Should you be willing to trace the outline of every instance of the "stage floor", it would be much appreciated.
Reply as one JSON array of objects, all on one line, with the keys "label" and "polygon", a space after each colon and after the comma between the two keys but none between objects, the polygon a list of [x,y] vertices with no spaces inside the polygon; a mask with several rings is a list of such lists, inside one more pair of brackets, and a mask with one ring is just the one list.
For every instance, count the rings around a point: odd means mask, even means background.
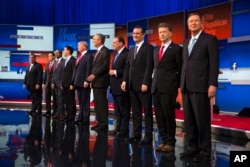
[{"label": "stage floor", "polygon": [[[190,161],[184,161],[180,160],[180,154],[184,149],[184,136],[183,129],[179,128],[176,129],[176,146],[174,152],[164,153],[159,153],[155,152],[155,148],[160,142],[160,138],[156,124],[154,125],[153,140],[152,144],[142,146],[137,143],[132,144],[119,138],[109,135],[98,134],[89,127],[67,123],[60,121],[54,121],[49,118],[38,116],[31,117],[27,113],[28,109],[17,109],[8,108],[0,110],[0,167],[29,166],[57,166],[61,167],[78,166],[105,166],[109,167],[114,166],[137,166],[151,166],[155,167],[160,166],[174,166],[178,167],[185,166],[194,166],[211,167],[209,166],[225,167],[229,166],[230,151],[235,150],[250,150],[250,145],[249,140],[245,140],[234,138],[230,138],[218,135],[212,135],[213,159],[209,162],[203,162],[197,163]],[[112,117],[109,118],[109,130],[114,129],[114,121]],[[91,115],[91,127],[95,122],[95,116]],[[130,131],[132,126],[130,122]]]}]

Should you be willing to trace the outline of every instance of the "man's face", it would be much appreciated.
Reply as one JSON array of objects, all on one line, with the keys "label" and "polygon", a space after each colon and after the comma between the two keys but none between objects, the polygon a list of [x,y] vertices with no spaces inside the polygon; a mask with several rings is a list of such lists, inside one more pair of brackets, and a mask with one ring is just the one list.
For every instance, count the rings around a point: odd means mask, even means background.
[{"label": "man's face", "polygon": [[133,32],[133,36],[132,34],[134,42],[138,43],[144,40],[144,34],[142,33],[142,29],[140,28],[134,28]]},{"label": "man's face", "polygon": [[35,63],[36,59],[36,57],[34,55],[30,54],[29,57],[29,62],[31,63]]},{"label": "man's face", "polygon": [[78,45],[78,52],[80,52],[80,53],[86,50],[87,49],[85,45],[81,42],[79,42]]},{"label": "man's face", "polygon": [[48,55],[48,59],[49,61],[53,61],[54,59],[54,57],[52,53],[49,53]]},{"label": "man's face", "polygon": [[168,41],[169,40],[170,40],[171,35],[172,37],[172,32],[170,31],[169,30],[167,27],[161,27],[157,29],[159,30],[158,31],[159,39],[162,40],[160,41],[164,43]]},{"label": "man's face", "polygon": [[100,45],[101,47],[101,40],[98,35],[94,35],[93,40],[93,44],[97,49]]},{"label": "man's face", "polygon": [[56,58],[58,59],[62,56],[60,51],[58,50],[56,50],[55,53]]},{"label": "man's face", "polygon": [[66,49],[68,48],[65,47],[63,51],[64,56],[69,56],[70,55],[70,51]]},{"label": "man's face", "polygon": [[119,40],[116,38],[114,38],[113,41],[113,48],[115,51],[119,51],[121,49],[122,45],[121,41],[120,43]]},{"label": "man's face", "polygon": [[200,17],[197,15],[193,15],[188,18],[188,24],[187,22],[188,26],[188,29],[192,32],[199,32],[202,28],[202,23]]}]

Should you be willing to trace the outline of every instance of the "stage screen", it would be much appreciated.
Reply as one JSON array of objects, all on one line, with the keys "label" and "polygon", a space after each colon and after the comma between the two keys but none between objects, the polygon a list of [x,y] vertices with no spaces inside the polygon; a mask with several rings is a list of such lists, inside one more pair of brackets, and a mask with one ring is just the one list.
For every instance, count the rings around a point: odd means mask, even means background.
[{"label": "stage screen", "polygon": [[112,40],[114,36],[115,30],[115,24],[113,23],[106,23],[104,24],[98,24],[68,25],[58,25],[54,26],[54,49],[57,50],[55,49],[63,50],[65,46],[69,45],[73,47],[76,52],[77,48],[77,43],[80,41],[84,41],[88,43],[90,51],[91,50],[96,50],[92,43],[92,37],[97,33],[101,33],[106,36],[105,45],[107,47],[112,50]]},{"label": "stage screen", "polygon": [[0,50],[10,50],[31,51],[49,51],[53,50],[53,27],[49,26],[33,26],[13,25],[0,25]]}]

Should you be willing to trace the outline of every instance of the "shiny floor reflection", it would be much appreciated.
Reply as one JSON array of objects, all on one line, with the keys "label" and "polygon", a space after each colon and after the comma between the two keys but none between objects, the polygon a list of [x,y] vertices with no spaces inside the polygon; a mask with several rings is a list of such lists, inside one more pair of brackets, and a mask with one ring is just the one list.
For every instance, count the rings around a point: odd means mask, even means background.
[{"label": "shiny floor reflection", "polygon": [[[142,146],[137,143],[129,143],[125,140],[117,137],[107,135],[104,133],[97,134],[95,131],[91,131],[89,126],[81,125],[76,125],[72,123],[66,123],[62,121],[55,121],[48,118],[37,115],[32,117],[27,115],[26,111],[14,110],[0,110],[0,167],[24,167],[28,166],[53,167],[86,167],[90,166],[95,167],[131,167],[159,167],[179,167],[200,166],[204,167],[217,166],[221,166],[225,167],[229,166],[229,150],[247,150],[250,142],[233,139],[224,138],[220,136],[213,136],[213,160],[210,162],[195,163],[191,161],[181,161],[179,157],[180,153],[183,152],[183,134],[182,129],[177,129],[176,137],[177,141],[174,152],[160,153],[155,152],[155,147],[160,143],[160,139],[156,125],[154,129],[154,140],[152,144]],[[109,122],[109,129],[112,130],[114,128],[113,121],[110,117]],[[94,120],[94,116],[91,116],[91,120]]]}]

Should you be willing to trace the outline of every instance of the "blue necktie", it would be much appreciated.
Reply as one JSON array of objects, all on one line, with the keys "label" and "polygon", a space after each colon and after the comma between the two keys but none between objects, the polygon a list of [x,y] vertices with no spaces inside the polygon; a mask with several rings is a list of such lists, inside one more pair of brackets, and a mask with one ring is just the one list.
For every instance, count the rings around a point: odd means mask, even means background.
[{"label": "blue necktie", "polygon": [[116,51],[115,57],[113,63],[114,64],[117,59],[119,55],[118,51],[117,53]]},{"label": "blue necktie", "polygon": [[189,57],[191,53],[194,45],[196,41],[196,38],[192,38],[189,43],[188,49]]}]

